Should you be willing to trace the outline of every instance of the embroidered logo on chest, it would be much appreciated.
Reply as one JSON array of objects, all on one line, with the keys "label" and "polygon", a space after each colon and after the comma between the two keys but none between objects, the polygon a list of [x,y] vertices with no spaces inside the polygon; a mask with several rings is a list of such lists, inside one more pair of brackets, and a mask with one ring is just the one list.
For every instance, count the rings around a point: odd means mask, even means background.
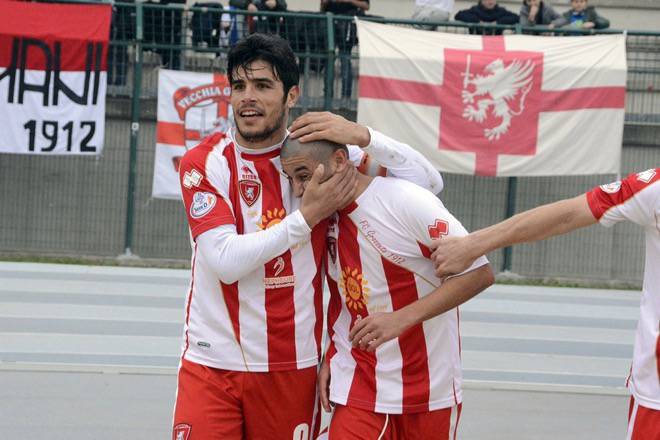
[{"label": "embroidered logo on chest", "polygon": [[252,172],[252,170],[245,165],[243,165],[240,170],[240,180],[238,181],[239,193],[246,204],[250,207],[256,203],[261,194],[261,184],[256,174]]},{"label": "embroidered logo on chest", "polygon": [[261,185],[259,182],[250,180],[240,180],[238,183],[240,196],[248,206],[252,206],[258,199],[261,193]]},{"label": "embroidered logo on chest", "polygon": [[449,230],[449,226],[448,222],[440,219],[436,219],[434,224],[428,226],[429,235],[431,239],[437,239],[444,235],[448,235]]},{"label": "embroidered logo on chest", "polygon": [[271,210],[267,210],[262,216],[260,223],[257,225],[259,229],[264,230],[275,225],[280,223],[286,216],[286,212],[284,208],[280,209],[276,208]]},{"label": "embroidered logo on chest", "polygon": [[363,274],[356,268],[351,269],[347,267],[341,270],[339,286],[345,299],[347,307],[357,312],[363,311],[366,307],[368,303],[370,291],[367,280],[363,278]]}]

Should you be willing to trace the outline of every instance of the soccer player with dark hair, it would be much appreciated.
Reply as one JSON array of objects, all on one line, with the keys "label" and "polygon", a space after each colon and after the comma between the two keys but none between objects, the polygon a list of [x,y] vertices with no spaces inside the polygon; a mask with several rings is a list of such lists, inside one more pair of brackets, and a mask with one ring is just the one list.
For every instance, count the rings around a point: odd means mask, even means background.
[{"label": "soccer player with dark hair", "polygon": [[[323,266],[326,243],[327,217],[354,197],[357,173],[353,166],[321,183],[317,181],[309,184],[305,198],[294,198],[289,181],[283,176],[279,156],[282,142],[288,134],[287,121],[300,93],[298,66],[289,44],[279,36],[254,34],[237,43],[227,56],[235,130],[211,135],[185,154],[180,164],[180,182],[190,230],[192,250],[192,276],[185,309],[185,325],[174,415],[173,438],[177,440],[308,439],[318,431],[316,380],[321,349]],[[443,185],[440,175],[418,152],[375,131],[330,113],[309,113],[292,123],[290,137],[312,142],[319,135],[349,146],[350,159],[364,170],[380,171],[404,178],[439,193]],[[380,165],[372,167],[370,156]]]}]

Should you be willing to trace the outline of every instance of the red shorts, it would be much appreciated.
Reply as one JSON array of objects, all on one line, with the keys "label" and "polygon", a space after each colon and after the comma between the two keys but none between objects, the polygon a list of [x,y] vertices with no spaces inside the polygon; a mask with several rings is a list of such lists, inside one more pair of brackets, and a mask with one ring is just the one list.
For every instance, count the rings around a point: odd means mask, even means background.
[{"label": "red shorts", "polygon": [[317,368],[313,367],[300,370],[257,373],[220,370],[184,360],[179,371],[172,440],[209,440],[213,439],[234,440],[305,440],[316,437],[319,427],[317,388]]},{"label": "red shorts", "polygon": [[427,412],[407,414],[388,415],[340,405],[336,405],[329,428],[329,440],[389,440],[404,439],[455,440],[462,405],[460,404],[454,407]]},{"label": "red shorts", "polygon": [[641,440],[660,439],[660,410],[656,410],[641,406],[635,400],[631,395],[628,422],[628,430],[626,439],[635,440]]}]

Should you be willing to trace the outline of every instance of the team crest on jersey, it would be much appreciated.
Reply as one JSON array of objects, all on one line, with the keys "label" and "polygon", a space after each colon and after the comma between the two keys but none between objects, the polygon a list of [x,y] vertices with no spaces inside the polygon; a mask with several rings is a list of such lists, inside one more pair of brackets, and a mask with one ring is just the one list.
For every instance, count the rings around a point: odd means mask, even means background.
[{"label": "team crest on jersey", "polygon": [[191,217],[196,219],[204,216],[212,210],[216,203],[217,199],[215,195],[211,193],[207,192],[196,192],[193,196],[193,202],[190,208],[190,213]]},{"label": "team crest on jersey", "polygon": [[357,268],[344,268],[341,272],[339,285],[348,308],[358,312],[365,311],[368,303],[370,291],[367,280],[363,278],[363,275],[359,272]]},{"label": "team crest on jersey", "polygon": [[191,425],[185,424],[179,424],[174,427],[173,432],[173,440],[188,440],[192,429]]},{"label": "team crest on jersey", "polygon": [[258,199],[260,195],[261,191],[261,185],[258,181],[248,180],[240,180],[238,183],[239,188],[239,192],[242,198],[248,206],[252,206]]},{"label": "team crest on jersey", "polygon": [[649,170],[642,172],[638,173],[637,176],[637,180],[641,181],[645,183],[649,183],[655,177],[656,173],[657,172],[653,169],[649,169]]},{"label": "team crest on jersey", "polygon": [[621,181],[617,181],[611,183],[602,185],[600,186],[601,190],[609,194],[617,193],[620,189],[622,184]]},{"label": "team crest on jersey", "polygon": [[286,212],[284,208],[280,209],[276,208],[272,210],[268,210],[263,214],[260,222],[257,226],[262,230],[268,229],[268,228],[273,226],[281,222],[286,216]]},{"label": "team crest on jersey", "polygon": [[439,239],[441,236],[448,235],[449,229],[449,225],[447,221],[439,219],[436,219],[434,224],[428,226],[429,235],[431,239]]}]

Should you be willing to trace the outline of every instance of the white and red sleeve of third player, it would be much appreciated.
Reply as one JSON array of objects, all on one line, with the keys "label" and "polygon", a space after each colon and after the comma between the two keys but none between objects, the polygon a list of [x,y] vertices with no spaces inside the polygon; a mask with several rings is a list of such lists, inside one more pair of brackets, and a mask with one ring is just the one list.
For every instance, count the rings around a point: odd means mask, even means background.
[{"label": "white and red sleeve of third player", "polygon": [[[461,381],[459,319],[458,308],[437,316],[409,329],[397,339],[385,343],[372,353],[352,348],[347,336],[356,320],[377,312],[390,312],[398,310],[435,290],[442,282],[435,276],[428,249],[431,240],[444,235],[466,235],[466,231],[433,194],[409,182],[398,179],[377,177],[352,205],[330,221],[328,232],[328,279],[331,295],[328,311],[328,330],[331,341],[326,355],[331,369],[330,399],[336,403],[375,412],[394,414],[424,412],[453,406],[461,402]],[[487,263],[482,256],[468,271]]]},{"label": "white and red sleeve of third player", "polygon": [[597,187],[587,193],[588,204],[596,219],[604,226],[611,226],[623,220],[628,220],[639,225],[644,229],[646,238],[646,252],[644,277],[640,316],[635,342],[633,361],[628,387],[638,403],[644,407],[660,410],[660,338],[659,334],[660,320],[660,167],[633,174],[623,180]]}]

